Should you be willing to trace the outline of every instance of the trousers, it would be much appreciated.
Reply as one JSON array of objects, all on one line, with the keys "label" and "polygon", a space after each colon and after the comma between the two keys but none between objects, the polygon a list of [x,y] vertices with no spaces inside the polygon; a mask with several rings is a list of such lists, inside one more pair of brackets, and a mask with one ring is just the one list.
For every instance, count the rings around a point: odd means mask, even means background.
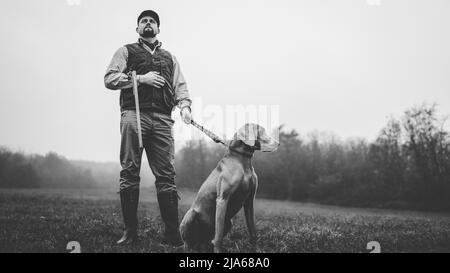
[{"label": "trousers", "polygon": [[[174,121],[169,115],[144,109],[140,111],[143,146],[145,150],[150,167],[155,178],[155,184],[157,193],[164,192],[176,191],[175,179],[174,156],[174,148],[173,127]],[[120,185],[119,190],[122,191],[131,188],[139,188],[141,160],[143,151],[139,146],[136,112],[135,110],[123,110],[121,113],[120,129],[121,133],[120,158],[121,167],[120,176]]]}]

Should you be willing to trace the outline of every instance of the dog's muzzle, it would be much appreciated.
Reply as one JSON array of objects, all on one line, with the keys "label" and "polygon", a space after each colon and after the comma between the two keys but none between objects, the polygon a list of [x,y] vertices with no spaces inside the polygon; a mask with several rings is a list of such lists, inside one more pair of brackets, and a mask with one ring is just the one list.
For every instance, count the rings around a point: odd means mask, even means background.
[{"label": "dog's muzzle", "polygon": [[[277,150],[280,144],[276,141],[272,139],[267,143],[261,143],[258,141],[260,143],[259,150],[262,152],[273,152]],[[255,144],[256,146],[256,143]]]}]

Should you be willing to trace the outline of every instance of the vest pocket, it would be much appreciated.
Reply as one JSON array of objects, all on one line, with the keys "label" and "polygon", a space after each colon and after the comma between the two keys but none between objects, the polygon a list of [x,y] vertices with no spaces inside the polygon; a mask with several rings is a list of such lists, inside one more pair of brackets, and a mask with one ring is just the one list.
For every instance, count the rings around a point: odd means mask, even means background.
[{"label": "vest pocket", "polygon": [[166,83],[163,89],[164,93],[163,92],[164,98],[165,104],[166,104],[168,108],[172,110],[172,109],[176,104],[175,96],[174,91],[171,84],[170,83]]}]

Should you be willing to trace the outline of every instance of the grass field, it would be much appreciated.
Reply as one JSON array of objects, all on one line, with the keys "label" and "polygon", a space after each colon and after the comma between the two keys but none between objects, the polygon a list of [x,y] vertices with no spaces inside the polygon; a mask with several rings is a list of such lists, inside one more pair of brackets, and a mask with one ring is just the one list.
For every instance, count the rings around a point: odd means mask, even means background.
[{"label": "grass field", "polygon": [[[82,252],[177,252],[174,248],[159,245],[163,228],[156,199],[156,193],[150,189],[142,190],[139,211],[140,228],[139,233],[140,241],[138,245],[131,247],[117,247],[113,244],[121,235],[122,220],[118,195],[111,190],[97,190],[14,189],[12,190],[0,190],[0,252],[69,252],[66,248],[68,241],[79,241]],[[348,208],[258,199],[256,205],[256,218],[258,233],[258,252],[370,252],[366,248],[368,241],[379,241],[382,252],[450,252],[450,214],[442,214],[406,211]],[[232,231],[225,239],[224,245],[227,252],[250,252],[244,218],[242,211],[235,219]],[[181,218],[193,200],[194,193],[183,191],[180,208]]]}]

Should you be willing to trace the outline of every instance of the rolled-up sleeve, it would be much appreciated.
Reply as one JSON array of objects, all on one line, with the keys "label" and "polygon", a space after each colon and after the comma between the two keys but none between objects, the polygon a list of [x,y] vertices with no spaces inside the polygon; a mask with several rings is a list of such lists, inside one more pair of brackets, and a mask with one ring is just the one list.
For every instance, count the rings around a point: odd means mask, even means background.
[{"label": "rolled-up sleeve", "polygon": [[128,88],[132,87],[133,83],[129,76],[127,74],[123,73],[127,66],[128,52],[126,47],[120,47],[115,53],[108,67],[104,77],[104,83],[106,88],[113,90]]},{"label": "rolled-up sleeve", "polygon": [[187,106],[190,107],[192,102],[189,96],[189,92],[187,86],[187,84],[181,71],[180,66],[175,56],[172,56],[173,61],[174,65],[173,85],[175,94],[175,98],[178,108],[182,109],[182,108]]}]

